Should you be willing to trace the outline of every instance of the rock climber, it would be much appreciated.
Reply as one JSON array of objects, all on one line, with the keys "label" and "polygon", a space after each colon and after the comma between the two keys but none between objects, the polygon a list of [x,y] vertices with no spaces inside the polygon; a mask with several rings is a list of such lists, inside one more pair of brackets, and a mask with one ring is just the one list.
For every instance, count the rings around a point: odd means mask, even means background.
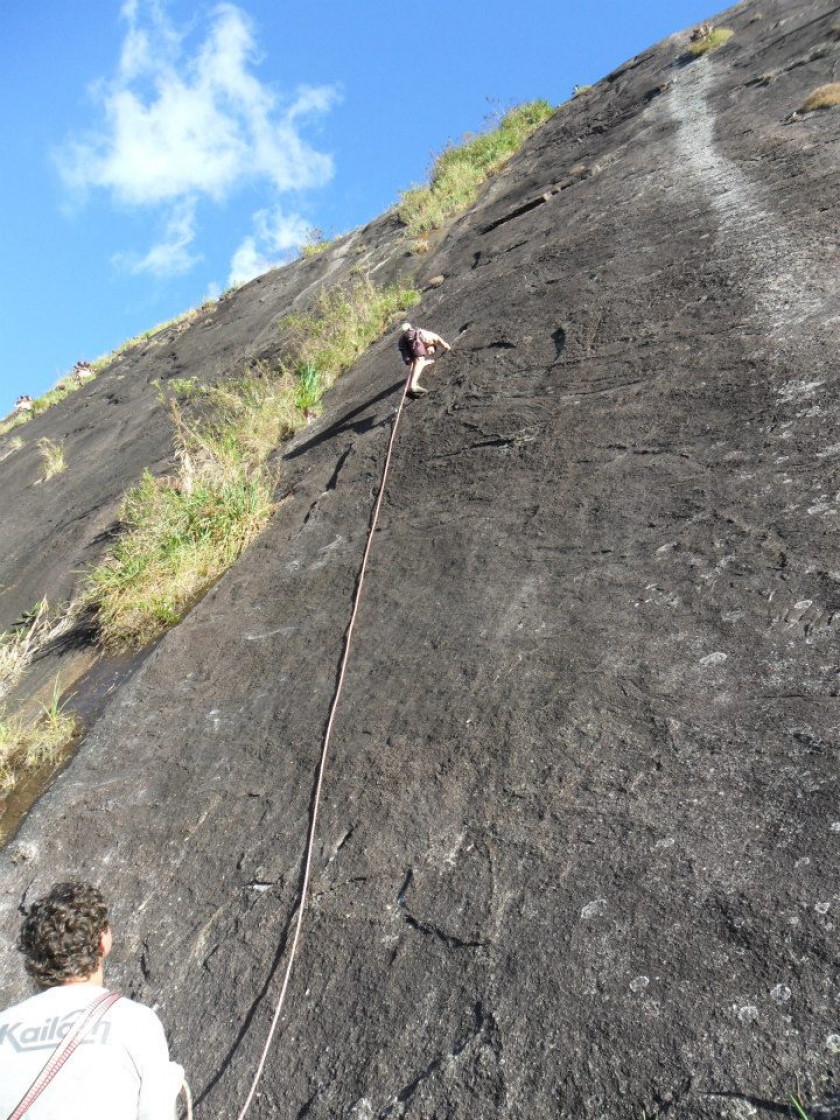
[{"label": "rock climber", "polygon": [[[92,1021],[84,1017],[104,995],[104,962],[111,949],[112,937],[104,896],[94,885],[76,882],[59,883],[29,908],[21,927],[19,944],[27,971],[42,992],[0,1013],[0,1118],[21,1115],[18,1108],[65,1037],[73,1037],[74,1024]],[[101,1014],[26,1113],[26,1120],[173,1120],[175,1103],[183,1081],[183,1068],[170,1061],[163,1026],[153,1010],[127,998],[114,996],[116,1000]]]},{"label": "rock climber", "polygon": [[419,397],[429,391],[419,384],[420,375],[426,367],[434,362],[434,355],[438,347],[442,347],[447,352],[452,348],[438,335],[431,331],[413,327],[409,322],[402,323],[398,348],[403,359],[404,364],[411,367],[408,394],[413,397]]}]

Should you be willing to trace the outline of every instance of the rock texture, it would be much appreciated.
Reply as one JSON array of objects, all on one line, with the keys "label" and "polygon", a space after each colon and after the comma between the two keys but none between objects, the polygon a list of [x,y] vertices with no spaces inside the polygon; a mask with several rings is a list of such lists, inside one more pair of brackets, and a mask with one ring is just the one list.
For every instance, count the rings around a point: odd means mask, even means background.
[{"label": "rock texture", "polygon": [[[736,36],[715,54],[687,63],[685,33],[636,58],[557,114],[420,262],[421,280],[441,276],[415,317],[454,343],[404,418],[330,763],[301,959],[253,1115],[325,1118],[780,1117],[797,1087],[813,1118],[837,1115],[838,748],[838,314],[836,181],[840,110],[787,121],[813,87],[838,78],[840,8],[825,1],[751,0],[719,18]],[[19,905],[59,875],[89,875],[112,893],[117,941],[111,981],[160,1008],[176,1056],[188,1067],[201,1118],[236,1115],[264,1040],[295,909],[317,758],[400,377],[392,337],[378,343],[332,391],[323,418],[285,450],[285,487],[295,489],[260,540],[118,691],[73,760],[1,855],[2,999],[25,991],[12,949]],[[94,461],[77,529],[21,522],[27,541],[89,556],[128,477],[168,456],[164,423],[144,380],[175,367],[187,377],[212,353],[217,377],[272,345],[271,322],[320,275],[349,268],[348,243],[239,292],[214,316],[105,375],[37,424],[70,430],[91,410],[90,447],[134,440],[117,477]],[[386,274],[415,269],[388,217],[354,237]],[[48,558],[12,580],[4,602],[12,613],[68,571]],[[100,425],[111,383],[123,373],[125,437]],[[23,452],[0,469],[25,482]]]}]

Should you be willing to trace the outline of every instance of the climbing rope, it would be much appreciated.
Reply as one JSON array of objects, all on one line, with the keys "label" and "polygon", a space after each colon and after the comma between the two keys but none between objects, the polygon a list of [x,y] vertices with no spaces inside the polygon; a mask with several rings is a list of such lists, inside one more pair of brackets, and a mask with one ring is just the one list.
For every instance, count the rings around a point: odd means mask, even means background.
[{"label": "climbing rope", "polygon": [[185,1120],[193,1120],[193,1102],[191,1090],[186,1079],[183,1080],[180,1092],[183,1093],[185,1105]]},{"label": "climbing rope", "polygon": [[297,919],[282,986],[268,1034],[249,1093],[237,1119],[244,1120],[258,1087],[281,1015],[300,938],[309,885],[323,781],[331,736],[346,673],[353,633],[361,599],[366,571],[385,491],[393,451],[411,377],[410,373],[404,386],[392,429],[385,459],[379,491],[372,515],[366,544],[360,568],[351,615],[345,637],[344,649],[337,683],[325,731],[311,816]]}]

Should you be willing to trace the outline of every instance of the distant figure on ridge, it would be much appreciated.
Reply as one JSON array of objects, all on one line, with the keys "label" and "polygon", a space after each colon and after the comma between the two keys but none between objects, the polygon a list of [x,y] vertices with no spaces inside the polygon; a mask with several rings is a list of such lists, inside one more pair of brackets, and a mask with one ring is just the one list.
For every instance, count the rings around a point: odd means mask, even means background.
[{"label": "distant figure on ridge", "polygon": [[[183,1068],[171,1062],[162,1024],[152,1009],[104,989],[104,962],[111,949],[112,937],[104,898],[97,888],[87,883],[60,883],[30,907],[21,927],[19,947],[24,956],[26,969],[42,992],[0,1013],[0,1117],[46,1120],[174,1120],[176,1099],[183,1081]],[[65,1064],[57,1064],[63,1051]],[[46,1079],[51,1067],[54,1079]]]},{"label": "distant figure on ridge", "polygon": [[416,398],[429,391],[419,384],[420,375],[426,366],[434,362],[434,355],[438,346],[449,352],[452,348],[439,335],[425,329],[415,328],[407,321],[401,325],[401,333],[398,345],[404,364],[411,367],[408,394]]},{"label": "distant figure on ridge", "polygon": [[84,360],[80,360],[74,365],[73,373],[78,383],[82,383],[85,378],[94,376],[94,371],[92,368],[90,363]]},{"label": "distant figure on ridge", "polygon": [[15,411],[19,412],[32,411],[33,407],[33,399],[28,395],[23,395],[16,400]]}]

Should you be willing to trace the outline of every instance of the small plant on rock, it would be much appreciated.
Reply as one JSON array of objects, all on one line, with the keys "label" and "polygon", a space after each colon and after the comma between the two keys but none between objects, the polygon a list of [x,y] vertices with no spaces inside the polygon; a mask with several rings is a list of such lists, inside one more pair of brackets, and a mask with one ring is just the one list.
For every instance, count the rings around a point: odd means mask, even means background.
[{"label": "small plant on rock", "polygon": [[689,47],[690,54],[696,58],[720,48],[733,37],[735,31],[725,28],[718,28],[705,24],[694,30]]},{"label": "small plant on rock", "polygon": [[313,361],[300,363],[296,371],[296,380],[295,405],[307,418],[311,418],[322,394],[320,373],[317,366]]},{"label": "small plant on rock", "polygon": [[196,377],[189,378],[173,378],[166,382],[165,388],[180,399],[187,400],[191,400],[201,396],[206,391],[206,387],[200,383]]},{"label": "small plant on rock", "polygon": [[17,681],[31,661],[33,655],[42,643],[43,636],[49,627],[47,615],[48,604],[46,598],[34,605],[31,610],[27,611],[13,628],[0,634],[0,696]]},{"label": "small plant on rock", "polygon": [[313,227],[309,231],[305,240],[300,247],[300,252],[302,257],[307,258],[320,254],[334,244],[338,237],[327,238],[319,227]]},{"label": "small plant on rock", "polygon": [[80,604],[74,600],[57,611],[50,611],[48,600],[44,598],[23,614],[13,627],[0,634],[0,699],[20,678],[38,653],[49,644],[69,631],[77,622],[80,611]]},{"label": "small plant on rock", "polygon": [[803,104],[803,110],[807,112],[832,108],[840,105],[840,82],[823,85],[813,90]]},{"label": "small plant on rock", "polygon": [[44,437],[37,442],[44,462],[44,472],[38,482],[43,483],[64,471],[67,465],[63,447],[51,439]]},{"label": "small plant on rock", "polygon": [[0,795],[7,795],[21,779],[48,765],[54,765],[72,741],[77,729],[77,723],[74,716],[66,714],[60,700],[58,681],[56,682],[51,703],[42,706],[40,718],[33,724],[27,725],[20,720],[7,717],[6,712],[0,709]]},{"label": "small plant on rock", "polygon": [[0,448],[0,461],[1,461],[7,458],[24,446],[24,440],[20,437],[13,437],[4,447]]}]

